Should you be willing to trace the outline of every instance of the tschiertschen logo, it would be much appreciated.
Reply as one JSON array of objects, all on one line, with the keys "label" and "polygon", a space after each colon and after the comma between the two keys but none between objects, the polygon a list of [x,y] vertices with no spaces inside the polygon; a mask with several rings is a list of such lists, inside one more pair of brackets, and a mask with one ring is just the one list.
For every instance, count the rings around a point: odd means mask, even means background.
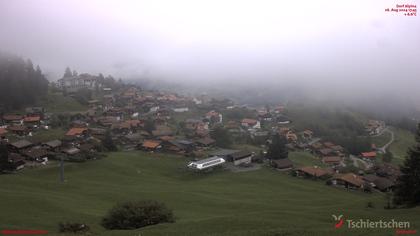
[{"label": "tschiertschen logo", "polygon": [[338,229],[339,228],[341,228],[344,224],[344,222],[343,215],[335,216],[337,215],[332,215],[332,216],[336,222],[334,227]]},{"label": "tschiertschen logo", "polygon": [[340,215],[331,215],[334,220],[334,228],[337,229],[344,227],[350,229],[394,229],[397,235],[408,234],[416,234],[417,232],[416,230],[412,229],[409,221],[398,221],[394,219],[389,220],[385,220],[381,219],[380,220],[360,219],[344,219],[344,217],[341,213]]}]

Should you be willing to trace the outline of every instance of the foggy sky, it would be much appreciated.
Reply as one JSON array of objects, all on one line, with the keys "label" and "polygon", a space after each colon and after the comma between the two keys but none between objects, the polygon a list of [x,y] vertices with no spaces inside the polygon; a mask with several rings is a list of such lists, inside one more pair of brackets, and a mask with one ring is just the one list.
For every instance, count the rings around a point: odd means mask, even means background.
[{"label": "foggy sky", "polygon": [[420,88],[420,17],[385,12],[384,8],[391,8],[398,4],[414,4],[418,5],[419,1],[360,0],[344,1],[329,0],[273,1],[259,0],[211,0],[207,1],[181,0],[95,1],[0,0],[0,50],[14,53],[33,60],[34,64],[39,64],[51,81],[61,77],[67,65],[80,72],[111,74],[123,78],[143,77],[175,81],[208,82],[230,81],[232,85],[236,83],[286,85],[303,85],[314,92],[340,94],[344,91],[351,94],[376,91],[405,93]]}]

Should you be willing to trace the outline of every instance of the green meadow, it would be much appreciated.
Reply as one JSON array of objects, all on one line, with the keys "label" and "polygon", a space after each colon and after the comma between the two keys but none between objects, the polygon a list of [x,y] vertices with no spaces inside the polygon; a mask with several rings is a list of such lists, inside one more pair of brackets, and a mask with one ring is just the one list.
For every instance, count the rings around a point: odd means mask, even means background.
[{"label": "green meadow", "polygon": [[[65,163],[65,183],[59,183],[57,162],[43,168],[24,170],[18,173],[0,176],[0,229],[38,229],[51,231],[50,235],[58,235],[58,222],[81,222],[89,225],[93,235],[139,235],[143,236],[154,235],[274,235],[280,236],[310,235],[395,235],[395,230],[334,229],[333,215],[343,214],[346,219],[395,220],[410,221],[413,229],[420,230],[420,208],[385,210],[385,195],[381,193],[365,193],[327,186],[324,182],[297,178],[267,167],[254,171],[235,173],[224,170],[219,170],[208,173],[194,173],[186,170],[185,165],[188,160],[178,156],[137,152],[119,152],[110,154],[104,159],[82,163]],[[125,231],[107,231],[99,225],[102,217],[118,201],[152,199],[163,202],[174,211],[176,222],[146,227],[141,229]],[[367,203],[371,202],[372,208],[367,208]],[[299,160],[295,153],[292,159]]]}]

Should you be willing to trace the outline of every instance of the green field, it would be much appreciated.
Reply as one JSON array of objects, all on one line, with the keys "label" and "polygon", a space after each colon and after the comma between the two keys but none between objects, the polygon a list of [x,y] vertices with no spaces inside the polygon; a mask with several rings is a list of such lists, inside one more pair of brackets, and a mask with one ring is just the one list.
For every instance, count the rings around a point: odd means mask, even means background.
[{"label": "green field", "polygon": [[289,154],[289,158],[295,165],[300,166],[319,166],[324,167],[325,165],[321,162],[320,158],[315,156],[308,152],[304,152],[300,151],[301,152],[290,152]]},{"label": "green field", "polygon": [[44,107],[47,111],[48,112],[56,113],[65,112],[71,113],[72,112],[86,112],[88,108],[87,106],[81,104],[70,96],[64,96],[60,93],[54,93],[50,92],[50,93],[46,98],[41,101],[37,105]]},{"label": "green field", "polygon": [[389,151],[393,154],[394,158],[393,162],[397,164],[402,164],[407,154],[407,150],[414,145],[415,145],[415,141],[414,134],[408,131],[396,128],[392,128],[393,133],[394,131],[395,138],[394,142],[389,146]]},{"label": "green field", "polygon": [[[73,163],[66,164],[65,171],[66,182],[62,184],[58,183],[58,171],[55,165],[40,169],[28,169],[18,173],[0,176],[0,229],[42,229],[51,231],[51,235],[57,235],[57,224],[61,221],[83,222],[89,225],[95,235],[215,235],[351,235],[396,235],[394,230],[386,230],[334,229],[331,214],[344,214],[345,218],[378,220],[380,219],[410,221],[414,230],[420,227],[420,208],[397,210],[384,210],[384,195],[379,193],[369,194],[330,187],[323,182],[296,178],[281,172],[266,168],[255,171],[236,173],[221,170],[211,173],[201,174],[188,172],[185,168],[186,159],[179,156],[146,154],[141,152],[111,153],[106,159],[77,164]],[[164,202],[173,210],[177,218],[176,223],[156,225],[137,230],[127,231],[106,231],[99,224],[102,216],[117,202],[135,199],[153,199]],[[367,202],[373,202],[375,208],[366,208]]]},{"label": "green field", "polygon": [[371,137],[372,143],[376,145],[378,148],[382,147],[386,144],[391,140],[391,134],[388,132],[383,132],[381,135],[377,136]]}]

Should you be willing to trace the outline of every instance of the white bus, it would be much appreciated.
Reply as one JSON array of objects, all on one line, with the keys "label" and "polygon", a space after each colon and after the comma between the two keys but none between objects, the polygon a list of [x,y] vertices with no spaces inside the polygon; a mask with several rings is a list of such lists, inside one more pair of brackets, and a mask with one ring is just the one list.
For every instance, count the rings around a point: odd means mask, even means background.
[{"label": "white bus", "polygon": [[226,162],[225,159],[215,156],[217,157],[213,157],[197,161],[191,162],[187,165],[189,168],[197,170],[202,170],[213,167],[221,165]]}]

